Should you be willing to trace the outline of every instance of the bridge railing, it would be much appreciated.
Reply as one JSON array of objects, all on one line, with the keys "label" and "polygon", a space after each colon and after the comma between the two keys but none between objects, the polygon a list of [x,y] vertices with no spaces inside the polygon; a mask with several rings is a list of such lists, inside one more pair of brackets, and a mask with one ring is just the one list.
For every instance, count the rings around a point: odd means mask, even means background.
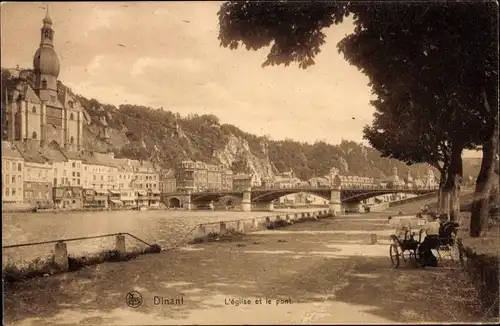
[{"label": "bridge railing", "polygon": [[[354,184],[350,183],[348,184],[342,184],[340,189],[347,190],[394,190],[417,191],[431,191],[438,190],[439,186],[422,186],[392,185],[366,184]],[[309,191],[317,189],[318,190],[325,190],[333,188],[331,185],[311,185],[306,187],[304,186],[280,187],[252,187],[250,191],[273,191],[286,190],[288,189]],[[240,193],[244,191],[241,189],[237,189],[231,190],[223,189],[225,190],[195,191],[191,192],[191,194],[209,194],[216,193],[225,194]],[[164,193],[164,195],[187,195],[187,192],[178,191],[174,193]]]}]

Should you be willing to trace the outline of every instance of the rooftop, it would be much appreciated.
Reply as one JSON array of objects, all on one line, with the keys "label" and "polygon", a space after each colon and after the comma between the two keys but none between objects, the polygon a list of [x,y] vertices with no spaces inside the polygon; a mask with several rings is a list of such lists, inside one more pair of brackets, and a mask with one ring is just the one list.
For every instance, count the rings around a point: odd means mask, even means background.
[{"label": "rooftop", "polygon": [[2,141],[2,145],[1,150],[2,158],[6,158],[23,159],[23,157],[15,145],[7,141]]},{"label": "rooftop", "polygon": [[42,145],[36,140],[28,140],[23,142],[21,141],[16,141],[15,145],[25,160],[26,162],[30,162],[43,164],[47,162],[53,163],[56,162],[66,162],[67,158],[61,150],[57,143],[53,142],[46,144]]}]

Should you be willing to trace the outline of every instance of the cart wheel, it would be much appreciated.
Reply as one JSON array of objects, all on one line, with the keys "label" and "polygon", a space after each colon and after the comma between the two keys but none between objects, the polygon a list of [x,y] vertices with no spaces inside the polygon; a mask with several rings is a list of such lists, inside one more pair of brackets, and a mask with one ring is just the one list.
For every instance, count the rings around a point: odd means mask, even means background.
[{"label": "cart wheel", "polygon": [[400,263],[400,259],[399,258],[400,254],[398,249],[398,245],[394,244],[391,244],[390,247],[390,258],[393,266],[396,268],[398,267]]}]

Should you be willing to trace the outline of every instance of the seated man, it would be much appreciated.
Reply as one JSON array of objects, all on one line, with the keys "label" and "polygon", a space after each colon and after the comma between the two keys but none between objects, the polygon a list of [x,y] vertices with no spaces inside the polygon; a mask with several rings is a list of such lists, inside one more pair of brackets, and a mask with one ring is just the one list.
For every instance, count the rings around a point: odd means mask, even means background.
[{"label": "seated man", "polygon": [[425,230],[426,236],[424,240],[420,245],[418,249],[419,253],[420,262],[422,267],[430,266],[433,267],[437,267],[437,259],[432,252],[431,249],[438,249],[440,242],[439,234],[440,228],[440,224],[438,220],[436,215],[432,213],[425,213],[428,222],[424,225],[422,229]]}]

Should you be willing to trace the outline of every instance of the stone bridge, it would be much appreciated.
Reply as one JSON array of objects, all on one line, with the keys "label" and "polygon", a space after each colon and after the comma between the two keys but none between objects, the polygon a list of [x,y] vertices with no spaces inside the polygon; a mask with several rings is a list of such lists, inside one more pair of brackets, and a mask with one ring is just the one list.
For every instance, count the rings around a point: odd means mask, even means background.
[{"label": "stone bridge", "polygon": [[342,211],[342,208],[349,207],[361,211],[361,201],[381,195],[399,193],[408,193],[417,195],[421,195],[436,192],[436,189],[417,189],[381,188],[369,187],[371,188],[343,188],[338,185],[330,188],[290,188],[278,189],[248,188],[242,191],[217,191],[195,192],[173,193],[166,193],[162,194],[162,201],[167,205],[171,207],[183,207],[187,209],[192,209],[198,206],[206,206],[212,201],[217,201],[223,197],[231,197],[236,198],[241,201],[241,207],[243,211],[251,211],[252,204],[265,204],[272,211],[276,199],[287,195],[299,193],[306,193],[318,196],[324,198],[329,201],[330,210],[338,213]]}]

